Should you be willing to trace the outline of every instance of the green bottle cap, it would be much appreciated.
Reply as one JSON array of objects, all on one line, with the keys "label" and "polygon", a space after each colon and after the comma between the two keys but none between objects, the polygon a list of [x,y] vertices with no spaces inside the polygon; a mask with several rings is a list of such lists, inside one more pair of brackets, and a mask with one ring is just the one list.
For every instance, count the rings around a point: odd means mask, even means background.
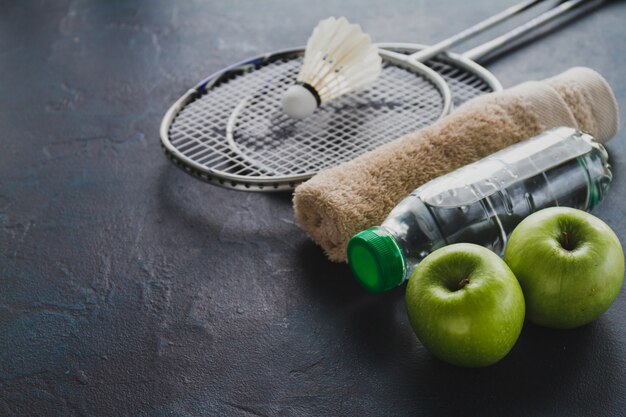
[{"label": "green bottle cap", "polygon": [[405,261],[402,252],[395,239],[390,233],[379,227],[374,227],[359,233],[352,237],[348,244],[347,251],[348,262],[353,273],[365,288],[372,292],[382,292],[387,291],[403,283],[405,272]]}]

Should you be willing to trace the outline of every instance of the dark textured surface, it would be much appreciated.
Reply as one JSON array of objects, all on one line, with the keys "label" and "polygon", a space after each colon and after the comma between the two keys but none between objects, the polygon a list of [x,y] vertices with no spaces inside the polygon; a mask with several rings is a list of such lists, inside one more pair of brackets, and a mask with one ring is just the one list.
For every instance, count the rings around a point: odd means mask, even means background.
[{"label": "dark textured surface", "polygon": [[[325,416],[344,415],[617,416],[626,414],[626,296],[624,289],[611,309],[596,322],[574,331],[546,330],[527,324],[516,347],[501,363],[485,369],[471,370],[448,366],[429,355],[412,334],[406,316],[402,288],[383,295],[367,295],[353,281],[346,266],[329,263],[295,225],[289,195],[248,194],[214,188],[185,175],[166,161],[158,145],[158,123],[173,99],[208,74],[247,56],[304,43],[312,27],[322,17],[344,14],[358,22],[378,41],[419,41],[430,44],[514,2],[490,0],[451,3],[440,1],[279,1],[30,1],[0,2],[0,398],[1,416]],[[506,86],[552,75],[574,65],[587,65],[601,72],[614,87],[618,100],[626,110],[625,2],[614,2],[487,64]],[[596,213],[626,242],[626,136],[623,132],[608,145],[615,171],[613,190]]]}]

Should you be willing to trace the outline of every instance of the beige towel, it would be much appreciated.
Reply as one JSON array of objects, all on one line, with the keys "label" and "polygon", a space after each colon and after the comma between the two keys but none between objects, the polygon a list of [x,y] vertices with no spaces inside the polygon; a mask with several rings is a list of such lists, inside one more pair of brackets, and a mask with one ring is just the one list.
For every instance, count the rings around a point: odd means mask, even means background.
[{"label": "beige towel", "polygon": [[468,102],[445,118],[429,127],[391,142],[346,163],[319,173],[296,189],[294,199],[295,216],[298,223],[316,243],[322,247],[330,260],[346,262],[346,243],[356,233],[381,223],[396,204],[417,187],[430,180],[553,127],[568,126],[585,130],[603,142],[614,136],[618,127],[617,104],[608,83],[595,71],[585,68],[574,68],[566,72],[541,82],[531,81],[507,90],[478,97]]}]

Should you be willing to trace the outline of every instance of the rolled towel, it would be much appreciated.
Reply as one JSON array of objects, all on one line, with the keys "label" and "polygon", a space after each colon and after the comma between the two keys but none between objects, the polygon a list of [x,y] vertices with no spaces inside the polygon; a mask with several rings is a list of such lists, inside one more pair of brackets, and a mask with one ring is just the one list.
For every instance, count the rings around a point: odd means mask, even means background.
[{"label": "rolled towel", "polygon": [[301,228],[321,247],[331,261],[346,262],[346,244],[354,234],[381,223],[396,204],[417,187],[434,178],[476,161],[510,145],[534,136],[549,128],[560,126],[575,127],[590,133],[603,143],[616,134],[618,126],[617,104],[610,87],[601,75],[589,68],[574,68],[545,81],[530,81],[504,91],[488,94],[471,100],[440,121],[415,133],[407,135],[338,166],[321,172],[297,188],[294,197],[295,217]]}]

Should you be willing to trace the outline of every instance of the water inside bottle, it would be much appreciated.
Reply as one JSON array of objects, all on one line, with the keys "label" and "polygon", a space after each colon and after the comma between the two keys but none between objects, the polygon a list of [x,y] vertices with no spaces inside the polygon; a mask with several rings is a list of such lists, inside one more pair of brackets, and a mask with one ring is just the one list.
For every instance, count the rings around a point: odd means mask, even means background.
[{"label": "water inside bottle", "polygon": [[405,256],[410,273],[412,268],[431,252],[448,244],[464,242],[478,244],[502,255],[509,235],[523,219],[537,210],[554,206],[564,206],[590,210],[600,201],[607,190],[611,179],[606,152],[603,148],[582,135],[571,135],[571,129],[567,129],[569,136],[564,139],[562,135],[547,136],[543,142],[532,140],[497,153],[486,159],[434,180],[417,189],[397,206],[382,225],[393,233]]}]

